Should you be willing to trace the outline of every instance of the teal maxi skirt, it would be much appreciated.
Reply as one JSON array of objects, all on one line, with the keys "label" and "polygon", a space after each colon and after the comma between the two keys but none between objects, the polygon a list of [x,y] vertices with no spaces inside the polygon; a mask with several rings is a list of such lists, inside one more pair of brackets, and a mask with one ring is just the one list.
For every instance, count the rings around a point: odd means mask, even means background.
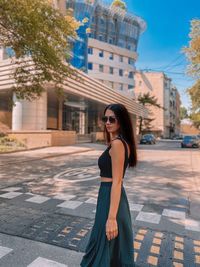
[{"label": "teal maxi skirt", "polygon": [[134,260],[133,235],[131,218],[129,206],[125,190],[122,185],[121,196],[117,215],[118,231],[118,235],[116,238],[109,241],[106,236],[106,223],[108,216],[110,204],[110,197],[112,182],[101,182],[99,190],[96,211],[95,220],[85,252],[85,254],[82,259],[80,266],[85,267],[135,267]]}]

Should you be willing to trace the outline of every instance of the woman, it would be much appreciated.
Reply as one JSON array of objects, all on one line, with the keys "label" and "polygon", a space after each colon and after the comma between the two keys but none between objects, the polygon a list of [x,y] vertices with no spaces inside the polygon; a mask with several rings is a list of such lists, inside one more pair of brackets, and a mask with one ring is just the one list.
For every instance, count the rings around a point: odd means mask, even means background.
[{"label": "woman", "polygon": [[129,206],[125,190],[123,186],[123,179],[127,166],[134,167],[137,161],[136,146],[131,120],[128,112],[124,105],[120,104],[110,104],[105,108],[102,120],[105,124],[104,131],[105,139],[109,145],[106,150],[102,153],[98,160],[98,164],[100,169],[101,183],[98,196],[95,220],[91,233],[89,241],[86,248],[86,252],[80,264],[83,267],[135,267],[134,260],[133,237],[131,217]]}]

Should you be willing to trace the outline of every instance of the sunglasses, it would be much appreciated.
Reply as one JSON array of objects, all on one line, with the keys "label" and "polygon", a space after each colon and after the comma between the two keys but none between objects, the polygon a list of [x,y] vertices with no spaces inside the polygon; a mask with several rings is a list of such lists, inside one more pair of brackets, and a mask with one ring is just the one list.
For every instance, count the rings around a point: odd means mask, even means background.
[{"label": "sunglasses", "polygon": [[104,116],[103,115],[102,120],[105,124],[108,120],[110,123],[115,123],[116,122],[116,118],[111,116]]}]

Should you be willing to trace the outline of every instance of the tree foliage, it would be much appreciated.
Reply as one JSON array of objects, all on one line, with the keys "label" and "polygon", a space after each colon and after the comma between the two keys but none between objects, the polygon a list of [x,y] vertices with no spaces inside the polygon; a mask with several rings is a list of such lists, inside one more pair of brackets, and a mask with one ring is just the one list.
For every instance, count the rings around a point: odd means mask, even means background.
[{"label": "tree foliage", "polygon": [[13,75],[15,82],[14,90],[18,98],[26,99],[30,100],[40,96],[44,89],[45,82],[54,82],[57,89],[61,89],[64,78],[74,75],[75,71],[70,68],[69,64],[66,64],[66,60],[69,60],[69,54],[70,46],[68,40],[69,37],[76,38],[76,30],[79,26],[79,23],[71,16],[65,16],[57,9],[53,7],[51,1],[47,0],[0,0],[0,46],[10,48],[14,53],[14,58],[12,55],[12,61],[17,65]]},{"label": "tree foliage", "polygon": [[189,87],[188,92],[190,96],[192,104],[192,110],[195,112],[199,110],[200,110],[200,79],[198,80],[197,80],[195,84],[190,88]]},{"label": "tree foliage", "polygon": [[[156,107],[160,109],[165,109],[158,103],[158,99],[154,96],[151,96],[149,92],[148,93],[140,94],[138,97],[138,102],[144,106],[148,108],[148,107],[152,106]],[[149,118],[146,118],[146,119],[142,117],[139,118],[139,134],[141,134],[143,130],[143,128],[146,129],[151,129],[151,122],[155,119],[150,117],[152,114],[153,113],[149,111]]]},{"label": "tree foliage", "polygon": [[124,2],[121,0],[114,0],[111,5],[111,7],[115,7],[120,8],[126,11],[127,9],[125,2]]},{"label": "tree foliage", "polygon": [[189,46],[184,48],[184,52],[185,52],[188,59],[190,63],[188,71],[189,74],[198,79],[200,79],[200,19],[195,19],[191,21],[191,28],[189,36],[190,38]]},{"label": "tree foliage", "polygon": [[200,112],[194,112],[190,114],[190,118],[193,122],[194,126],[199,129],[200,129]]},{"label": "tree foliage", "polygon": [[180,107],[180,118],[181,120],[189,117],[188,114],[188,110],[184,107]]},{"label": "tree foliage", "polygon": [[189,75],[190,75],[195,78],[195,82],[193,86],[190,89],[189,87],[187,91],[189,94],[191,99],[192,105],[190,117],[196,127],[200,127],[200,19],[196,19],[191,21],[191,30],[189,35],[191,39],[188,47],[184,48],[184,51],[190,63],[188,70]]},{"label": "tree foliage", "polygon": [[195,78],[195,82],[193,86],[187,90],[190,96],[192,103],[192,109],[195,113],[200,107],[200,19],[196,19],[191,21],[191,30],[189,35],[191,39],[188,47],[184,48],[184,52],[185,52],[190,64],[188,68],[188,74]]}]

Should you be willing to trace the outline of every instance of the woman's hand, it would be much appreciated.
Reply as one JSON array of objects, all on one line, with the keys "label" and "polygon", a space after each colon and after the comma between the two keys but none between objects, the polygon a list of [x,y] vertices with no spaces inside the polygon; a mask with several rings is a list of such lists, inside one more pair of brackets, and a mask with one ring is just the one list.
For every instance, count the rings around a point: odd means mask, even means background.
[{"label": "woman's hand", "polygon": [[118,234],[118,229],[117,220],[115,219],[108,218],[106,224],[106,235],[108,240],[110,241],[112,239],[116,238]]}]

